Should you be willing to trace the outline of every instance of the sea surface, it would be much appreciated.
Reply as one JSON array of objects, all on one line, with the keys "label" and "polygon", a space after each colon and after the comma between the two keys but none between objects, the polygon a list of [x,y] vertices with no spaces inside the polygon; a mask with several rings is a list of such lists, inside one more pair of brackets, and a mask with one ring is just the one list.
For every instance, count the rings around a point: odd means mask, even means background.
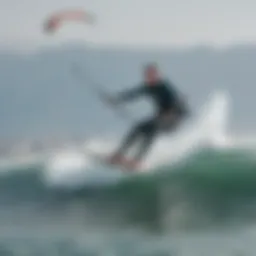
[{"label": "sea surface", "polygon": [[45,255],[49,256],[66,255],[107,255],[141,256],[145,255],[164,256],[170,255],[189,256],[227,256],[256,255],[256,149],[245,150],[231,149],[203,149],[186,160],[170,168],[156,170],[148,175],[127,177],[115,183],[97,185],[85,183],[76,187],[55,186],[49,182],[46,173],[46,162],[42,161],[5,166],[1,166],[0,187],[0,255]]}]

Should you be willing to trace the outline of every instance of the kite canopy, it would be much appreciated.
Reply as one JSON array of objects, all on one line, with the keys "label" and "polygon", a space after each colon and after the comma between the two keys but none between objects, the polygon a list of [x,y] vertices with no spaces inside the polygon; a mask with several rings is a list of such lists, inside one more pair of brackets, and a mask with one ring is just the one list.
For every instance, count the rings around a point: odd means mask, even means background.
[{"label": "kite canopy", "polygon": [[87,24],[92,24],[94,21],[92,14],[82,10],[76,10],[72,9],[74,10],[67,10],[58,12],[51,15],[50,16],[47,20],[44,26],[44,28],[45,32],[49,33],[53,33],[57,31],[65,22],[81,22]]}]

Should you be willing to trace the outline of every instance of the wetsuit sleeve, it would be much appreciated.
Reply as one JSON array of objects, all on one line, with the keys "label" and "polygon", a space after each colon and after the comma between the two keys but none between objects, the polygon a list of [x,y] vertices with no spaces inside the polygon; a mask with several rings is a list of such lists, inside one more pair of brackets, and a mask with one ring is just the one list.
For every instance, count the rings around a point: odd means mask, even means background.
[{"label": "wetsuit sleeve", "polygon": [[185,100],[181,95],[181,94],[176,88],[170,81],[167,81],[166,84],[168,88],[168,90],[170,94],[170,102],[171,106],[169,106],[169,107],[172,112],[173,109],[177,113],[182,116],[187,116],[188,114],[188,107]]},{"label": "wetsuit sleeve", "polygon": [[174,102],[178,102],[179,100],[179,94],[177,90],[171,82],[167,82],[166,84],[168,85],[168,89],[171,95],[172,101]]},{"label": "wetsuit sleeve", "polygon": [[188,116],[189,112],[188,107],[186,100],[182,97],[181,93],[176,89],[172,83],[169,83],[169,89],[171,92],[173,100],[176,103],[174,104],[177,112],[182,116]]},{"label": "wetsuit sleeve", "polygon": [[133,100],[145,94],[146,91],[144,86],[139,86],[130,90],[128,90],[124,92],[119,93],[116,97],[116,101],[119,103],[125,102],[128,101]]}]

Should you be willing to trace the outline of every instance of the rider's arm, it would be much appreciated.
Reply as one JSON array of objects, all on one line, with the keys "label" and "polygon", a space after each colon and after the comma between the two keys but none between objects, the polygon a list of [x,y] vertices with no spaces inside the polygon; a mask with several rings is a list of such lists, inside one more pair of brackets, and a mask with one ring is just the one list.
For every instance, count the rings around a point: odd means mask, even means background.
[{"label": "rider's arm", "polygon": [[143,95],[144,95],[145,91],[145,87],[143,86],[140,86],[136,87],[132,89],[119,93],[115,98],[116,103],[122,103],[128,101],[133,100]]}]

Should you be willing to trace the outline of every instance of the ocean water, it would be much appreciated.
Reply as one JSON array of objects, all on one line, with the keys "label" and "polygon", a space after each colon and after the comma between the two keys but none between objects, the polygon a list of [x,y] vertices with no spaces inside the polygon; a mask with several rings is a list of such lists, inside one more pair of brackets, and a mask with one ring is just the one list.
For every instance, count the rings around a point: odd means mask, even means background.
[{"label": "ocean water", "polygon": [[93,183],[70,187],[52,185],[48,178],[44,160],[36,162],[13,166],[2,166],[0,180],[0,255],[45,255],[50,256],[63,255],[146,255],[217,256],[256,255],[256,149],[211,149],[203,148],[183,162],[174,166],[156,170],[148,175],[127,177],[115,183],[97,185]]}]

